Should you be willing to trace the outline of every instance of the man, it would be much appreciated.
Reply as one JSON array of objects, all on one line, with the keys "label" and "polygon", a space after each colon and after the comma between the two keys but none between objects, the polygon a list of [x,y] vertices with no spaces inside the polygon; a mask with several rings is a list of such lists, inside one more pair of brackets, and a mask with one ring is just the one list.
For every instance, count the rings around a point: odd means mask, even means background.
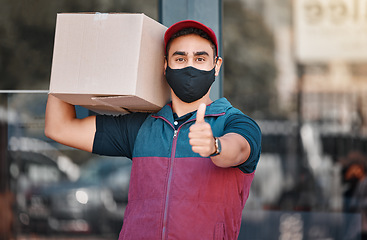
[{"label": "man", "polygon": [[166,78],[171,88],[171,96],[172,102],[163,107],[157,114],[135,113],[116,117],[106,116],[93,116],[83,119],[76,119],[74,107],[49,95],[46,113],[46,135],[61,143],[77,148],[103,155],[124,156],[131,158],[133,163],[129,191],[129,201],[125,214],[120,239],[236,239],[239,233],[242,211],[247,198],[261,150],[261,136],[260,129],[254,121],[235,108],[224,98],[212,102],[209,96],[211,85],[220,71],[222,60],[218,55],[218,46],[216,36],[210,28],[196,21],[186,20],[173,25],[166,31],[164,39],[166,49],[165,72]]}]

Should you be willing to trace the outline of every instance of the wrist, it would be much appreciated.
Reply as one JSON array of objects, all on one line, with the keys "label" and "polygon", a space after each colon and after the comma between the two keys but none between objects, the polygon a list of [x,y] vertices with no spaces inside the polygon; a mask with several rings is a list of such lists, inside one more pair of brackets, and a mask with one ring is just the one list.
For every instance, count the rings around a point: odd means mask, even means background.
[{"label": "wrist", "polygon": [[210,156],[211,157],[219,155],[221,152],[221,143],[219,138],[218,137],[214,137],[214,146],[215,150],[214,151]]}]

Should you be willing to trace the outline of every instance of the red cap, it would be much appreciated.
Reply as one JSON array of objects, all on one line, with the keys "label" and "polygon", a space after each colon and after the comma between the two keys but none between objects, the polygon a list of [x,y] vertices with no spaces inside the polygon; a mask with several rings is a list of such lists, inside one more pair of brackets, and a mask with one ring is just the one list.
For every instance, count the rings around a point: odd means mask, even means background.
[{"label": "red cap", "polygon": [[197,21],[191,20],[184,20],[174,24],[166,30],[164,38],[165,48],[165,52],[167,56],[167,45],[172,36],[179,31],[186,28],[195,28],[203,30],[204,32],[208,34],[208,35],[216,46],[216,56],[218,56],[218,44],[216,36],[213,30],[205,25]]}]

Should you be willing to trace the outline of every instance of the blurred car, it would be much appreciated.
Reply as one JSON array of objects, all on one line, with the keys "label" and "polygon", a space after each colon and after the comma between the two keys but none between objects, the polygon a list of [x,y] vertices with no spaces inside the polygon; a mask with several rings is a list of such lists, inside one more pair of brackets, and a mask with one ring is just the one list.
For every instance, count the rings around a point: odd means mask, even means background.
[{"label": "blurred car", "polygon": [[81,167],[80,178],[76,181],[63,182],[43,188],[40,194],[43,202],[48,206],[49,212],[48,224],[50,229],[55,232],[72,233],[96,233],[100,234],[113,233],[118,234],[122,225],[123,216],[127,203],[128,190],[130,178],[131,164],[131,160],[121,158],[103,157],[99,157],[89,161],[86,165]]},{"label": "blurred car", "polygon": [[11,183],[12,191],[15,195],[16,199],[15,204],[15,214],[17,227],[23,232],[43,232],[48,230],[48,222],[49,210],[47,205],[42,200],[40,196],[37,192],[42,188],[60,181],[64,181],[68,178],[65,172],[61,171],[56,162],[50,158],[40,153],[27,151],[9,151],[8,154],[9,155]]}]

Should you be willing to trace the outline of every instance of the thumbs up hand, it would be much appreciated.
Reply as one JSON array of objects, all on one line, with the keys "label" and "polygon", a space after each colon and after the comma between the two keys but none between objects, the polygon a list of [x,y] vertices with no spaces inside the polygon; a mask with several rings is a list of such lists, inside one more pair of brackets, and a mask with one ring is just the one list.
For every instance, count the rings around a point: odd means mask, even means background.
[{"label": "thumbs up hand", "polygon": [[206,106],[203,102],[198,108],[197,113],[196,122],[190,128],[189,136],[189,140],[190,144],[192,147],[193,152],[200,154],[203,157],[207,157],[214,153],[215,151],[215,144],[213,135],[212,130],[210,124],[205,122],[204,118],[205,114]]}]

